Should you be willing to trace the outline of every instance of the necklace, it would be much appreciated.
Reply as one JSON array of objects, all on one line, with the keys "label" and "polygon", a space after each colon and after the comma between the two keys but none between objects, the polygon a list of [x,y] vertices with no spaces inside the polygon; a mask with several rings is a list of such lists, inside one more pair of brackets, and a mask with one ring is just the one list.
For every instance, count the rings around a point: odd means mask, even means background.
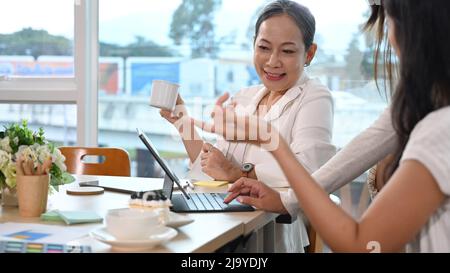
[{"label": "necklace", "polygon": [[261,100],[258,106],[258,114],[260,114],[264,115],[270,111],[271,107],[279,101],[279,100],[283,95],[278,96],[271,102],[269,102],[271,92],[268,92]]},{"label": "necklace", "polygon": [[[225,158],[229,160],[231,160],[232,156],[233,155],[236,149],[237,145],[237,143],[236,143],[232,152],[231,153],[231,154],[229,152],[230,150],[231,145],[232,143],[228,141],[227,149],[226,151]],[[230,154],[231,155],[229,158],[228,156]]]},{"label": "necklace", "polygon": [[[235,153],[236,149],[239,144],[240,143],[235,143],[235,145],[231,153],[229,153],[232,142],[228,142],[227,150],[226,151],[225,158],[231,161],[234,153]],[[247,151],[248,143],[245,143],[243,154],[241,160],[241,165],[244,164],[245,156]],[[230,157],[227,156],[230,155]]]}]

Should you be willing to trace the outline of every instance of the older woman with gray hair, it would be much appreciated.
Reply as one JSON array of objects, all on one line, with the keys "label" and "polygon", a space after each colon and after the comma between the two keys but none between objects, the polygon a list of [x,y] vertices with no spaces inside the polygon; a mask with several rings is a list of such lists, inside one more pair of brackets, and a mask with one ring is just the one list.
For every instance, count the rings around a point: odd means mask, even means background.
[{"label": "older woman with gray hair", "polygon": [[[315,31],[315,19],[307,8],[293,1],[279,0],[270,3],[263,9],[255,26],[253,63],[262,84],[245,88],[236,93],[232,98],[236,111],[246,115],[257,115],[275,126],[289,145],[298,160],[310,172],[314,172],[335,154],[335,147],[331,144],[333,121],[333,101],[329,89],[317,80],[309,78],[304,69],[311,64],[317,49],[314,39]],[[174,116],[172,112],[162,110],[161,115],[176,126],[180,132],[191,162],[189,178],[201,180],[225,180],[232,183],[242,177],[258,179],[271,187],[278,188],[290,187],[287,179],[279,165],[270,153],[247,143],[230,142],[225,139],[219,139],[215,146],[205,142],[196,134],[188,136],[182,132],[195,132],[191,124],[181,124],[179,116]],[[305,226],[301,220],[295,220],[291,225],[276,224],[276,238],[275,247],[277,252],[303,252],[308,243]],[[179,96],[177,104],[183,106],[183,100]]]}]

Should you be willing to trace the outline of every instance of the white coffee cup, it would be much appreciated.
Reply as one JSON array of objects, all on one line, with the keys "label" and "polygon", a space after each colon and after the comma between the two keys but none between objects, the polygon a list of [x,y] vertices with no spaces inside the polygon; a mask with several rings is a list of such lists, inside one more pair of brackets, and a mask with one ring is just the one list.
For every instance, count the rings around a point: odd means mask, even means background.
[{"label": "white coffee cup", "polygon": [[152,87],[150,105],[155,107],[172,111],[175,109],[177,97],[178,97],[178,91],[180,86],[177,84],[161,80],[152,80]]},{"label": "white coffee cup", "polygon": [[117,209],[109,210],[105,218],[106,230],[117,239],[120,240],[143,240],[148,239],[151,234],[153,233],[155,228],[160,225],[160,214],[154,211],[135,209],[126,208],[122,209]]}]

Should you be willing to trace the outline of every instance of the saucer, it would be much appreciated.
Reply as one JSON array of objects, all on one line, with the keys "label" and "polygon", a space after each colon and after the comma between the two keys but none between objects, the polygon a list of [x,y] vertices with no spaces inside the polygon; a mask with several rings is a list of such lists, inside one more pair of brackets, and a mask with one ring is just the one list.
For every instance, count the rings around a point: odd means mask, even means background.
[{"label": "saucer", "polygon": [[179,233],[174,229],[169,227],[163,226],[155,227],[154,232],[147,238],[135,240],[121,240],[116,238],[107,231],[105,227],[99,228],[94,230],[89,233],[91,237],[111,246],[115,249],[130,250],[136,251],[139,250],[147,250],[152,248],[158,245],[168,241],[175,237]]},{"label": "saucer", "polygon": [[189,216],[171,212],[169,212],[169,220],[166,222],[164,224],[169,227],[175,228],[183,226],[193,222],[195,220],[189,217]]}]

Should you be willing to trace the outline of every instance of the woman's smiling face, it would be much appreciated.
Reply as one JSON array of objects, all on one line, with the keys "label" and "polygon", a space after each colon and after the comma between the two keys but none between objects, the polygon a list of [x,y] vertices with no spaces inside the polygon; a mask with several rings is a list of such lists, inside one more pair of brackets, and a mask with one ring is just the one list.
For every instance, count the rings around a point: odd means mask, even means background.
[{"label": "woman's smiling face", "polygon": [[306,58],[305,47],[303,40],[303,35],[293,20],[286,14],[271,17],[264,21],[261,25],[255,41],[254,56],[254,62],[255,68],[261,80],[266,88],[271,91],[284,92],[291,88],[298,80],[303,72]]}]

